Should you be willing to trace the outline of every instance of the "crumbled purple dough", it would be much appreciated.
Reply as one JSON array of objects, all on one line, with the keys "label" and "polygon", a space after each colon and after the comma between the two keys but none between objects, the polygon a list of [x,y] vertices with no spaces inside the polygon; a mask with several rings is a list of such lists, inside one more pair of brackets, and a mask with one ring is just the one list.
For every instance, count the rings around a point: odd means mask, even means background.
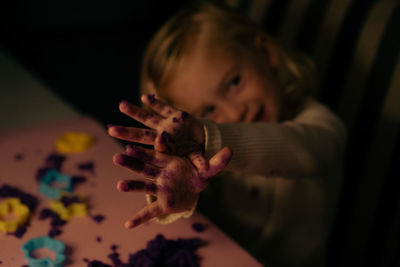
[{"label": "crumbled purple dough", "polygon": [[78,164],[77,167],[79,170],[88,171],[94,175],[94,162],[90,161],[91,162],[82,163]]},{"label": "crumbled purple dough", "polygon": [[6,185],[1,186],[0,189],[0,198],[4,198],[11,197],[19,198],[22,203],[26,205],[30,209],[31,213],[35,210],[38,204],[38,199],[34,196],[28,193],[26,193],[15,187],[10,186],[5,184]]},{"label": "crumbled purple dough", "polygon": [[199,232],[204,232],[205,228],[204,224],[200,223],[194,223],[193,222],[192,227],[194,230],[194,231]]},{"label": "crumbled purple dough", "polygon": [[38,183],[42,182],[41,181],[49,170],[51,170],[54,168],[46,167],[42,167],[40,168],[36,171],[36,175],[35,176]]},{"label": "crumbled purple dough", "polygon": [[90,261],[86,262],[88,263],[87,267],[112,267],[111,265],[100,262],[100,261],[95,260],[94,261]]},{"label": "crumbled purple dough", "polygon": [[88,180],[85,177],[81,176],[73,176],[71,177],[73,186],[75,189],[77,185],[83,183],[84,183]]},{"label": "crumbled purple dough", "polygon": [[49,218],[51,219],[50,228],[48,235],[48,236],[53,237],[55,237],[61,234],[62,232],[60,228],[66,224],[68,222],[66,221],[61,219],[59,215],[55,212],[49,209],[43,209],[39,214],[39,220],[43,220]]},{"label": "crumbled purple dough", "polygon": [[135,267],[140,266],[199,266],[199,258],[194,252],[205,243],[200,238],[184,239],[180,238],[175,240],[169,240],[159,233],[154,240],[148,241],[147,248],[130,255],[129,260],[129,266]]},{"label": "crumbled purple dough", "polygon": [[102,242],[102,239],[99,235],[98,237],[97,235],[96,240],[98,243]]},{"label": "crumbled purple dough", "polygon": [[78,196],[63,196],[61,199],[61,201],[65,207],[69,207],[71,205],[75,203],[80,203],[82,202]]},{"label": "crumbled purple dough", "polygon": [[100,214],[96,215],[93,215],[92,218],[95,222],[100,223],[105,219],[105,216]]},{"label": "crumbled purple dough", "polygon": [[24,159],[24,155],[22,153],[18,153],[14,156],[14,160],[17,161],[22,161]]},{"label": "crumbled purple dough", "polygon": [[50,229],[50,230],[48,234],[49,237],[53,238],[60,235],[62,232],[59,228],[54,228]]},{"label": "crumbled purple dough", "polygon": [[57,154],[53,153],[55,154],[50,154],[46,157],[45,162],[47,166],[48,167],[53,168],[59,170],[60,170],[62,165],[66,158],[66,156]]},{"label": "crumbled purple dough", "polygon": [[125,265],[121,260],[119,257],[119,253],[115,252],[112,253],[107,256],[109,257],[114,265],[115,266],[123,266]]},{"label": "crumbled purple dough", "polygon": [[[175,240],[166,239],[163,235],[159,234],[154,239],[149,241],[146,248],[130,254],[128,259],[128,263],[125,263],[121,260],[117,251],[118,245],[113,245],[109,248],[113,251],[108,256],[116,267],[156,267],[160,266],[169,267],[182,266],[195,267],[199,267],[199,258],[195,252],[199,247],[205,244],[200,238],[185,239],[179,238]],[[92,261],[85,259],[83,260],[88,263],[87,267],[97,266],[104,267],[108,265],[96,260]]]},{"label": "crumbled purple dough", "polygon": [[62,165],[66,158],[66,156],[53,153],[50,153],[45,159],[45,166],[43,167],[38,168],[37,172],[36,173],[36,178],[38,183],[40,182],[48,171],[54,169],[60,172],[61,170]]}]

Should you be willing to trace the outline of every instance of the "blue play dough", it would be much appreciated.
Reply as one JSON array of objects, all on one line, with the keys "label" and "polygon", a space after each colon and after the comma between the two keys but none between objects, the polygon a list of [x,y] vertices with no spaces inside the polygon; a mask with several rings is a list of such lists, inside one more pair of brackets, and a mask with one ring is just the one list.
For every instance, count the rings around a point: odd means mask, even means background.
[{"label": "blue play dough", "polygon": [[[64,254],[65,244],[61,241],[53,239],[47,236],[43,236],[31,239],[24,244],[21,248],[23,250],[25,258],[27,259],[30,267],[62,267],[64,262],[66,258]],[[54,261],[47,257],[38,259],[30,257],[31,252],[40,248],[46,248],[50,250],[56,252]]]},{"label": "blue play dough", "polygon": [[[39,190],[42,194],[48,198],[55,199],[56,199],[60,198],[63,192],[72,192],[73,190],[73,186],[72,179],[70,176],[59,173],[57,170],[52,169],[52,170],[47,171],[47,172],[41,181],[39,186]],[[57,182],[65,185],[65,186],[58,188],[52,186],[53,182]]]}]

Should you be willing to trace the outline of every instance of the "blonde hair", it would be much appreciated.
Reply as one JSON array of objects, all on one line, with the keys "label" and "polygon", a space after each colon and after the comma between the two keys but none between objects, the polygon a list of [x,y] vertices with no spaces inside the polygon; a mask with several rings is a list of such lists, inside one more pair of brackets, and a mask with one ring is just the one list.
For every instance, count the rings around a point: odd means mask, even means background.
[{"label": "blonde hair", "polygon": [[284,95],[285,106],[295,108],[299,106],[315,85],[314,67],[311,61],[304,56],[287,51],[257,25],[253,23],[246,17],[238,14],[228,8],[202,1],[192,3],[179,11],[164,24],[154,36],[150,42],[145,52],[142,64],[141,81],[141,92],[154,94],[170,103],[165,89],[170,81],[174,76],[178,67],[184,56],[185,50],[193,41],[201,39],[203,44],[210,47],[227,46],[224,48],[253,52],[258,49],[255,44],[256,37],[262,35],[265,40],[274,44],[279,57],[279,65],[277,71],[278,80]]}]

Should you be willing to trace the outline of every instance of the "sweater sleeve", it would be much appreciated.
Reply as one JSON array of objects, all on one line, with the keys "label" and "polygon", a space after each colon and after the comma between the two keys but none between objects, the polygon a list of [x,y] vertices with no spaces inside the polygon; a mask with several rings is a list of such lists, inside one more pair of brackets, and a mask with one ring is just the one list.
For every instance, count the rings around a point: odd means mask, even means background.
[{"label": "sweater sleeve", "polygon": [[203,120],[205,127],[205,151],[208,158],[225,146],[229,146],[233,151],[233,157],[226,170],[238,171],[249,174],[260,175],[267,175],[273,172],[277,172],[289,177],[294,176],[298,177],[319,175],[333,161],[341,158],[345,144],[345,128],[341,120],[326,107],[309,98],[301,111],[293,120],[280,123],[225,123],[217,124],[210,120]]}]

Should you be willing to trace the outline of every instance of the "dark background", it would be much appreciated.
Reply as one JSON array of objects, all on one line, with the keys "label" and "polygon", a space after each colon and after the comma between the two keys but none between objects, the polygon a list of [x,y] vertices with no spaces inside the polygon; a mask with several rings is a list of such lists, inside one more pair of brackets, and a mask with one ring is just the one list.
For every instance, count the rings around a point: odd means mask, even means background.
[{"label": "dark background", "polygon": [[[100,122],[106,124],[111,123],[115,124],[132,123],[129,119],[118,112],[118,104],[122,99],[138,104],[140,68],[143,52],[149,40],[154,33],[169,16],[187,1],[178,0],[170,1],[94,0],[83,1],[75,0],[64,1],[44,0],[35,1],[13,0],[0,3],[0,40],[8,51],[43,83],[80,112],[92,116]],[[0,92],[4,95],[8,92]]]}]

